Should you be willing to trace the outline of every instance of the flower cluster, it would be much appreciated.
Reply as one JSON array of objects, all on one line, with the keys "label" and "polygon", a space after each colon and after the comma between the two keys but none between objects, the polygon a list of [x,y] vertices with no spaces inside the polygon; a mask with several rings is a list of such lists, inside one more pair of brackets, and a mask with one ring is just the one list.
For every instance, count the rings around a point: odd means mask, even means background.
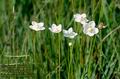
[{"label": "flower cluster", "polygon": [[[95,27],[96,25],[94,21],[90,21],[86,18],[86,14],[84,13],[82,14],[75,14],[74,16],[74,20],[77,22],[81,23],[83,26],[83,33],[87,34],[85,35],[93,36],[99,32],[98,28]],[[52,24],[50,28],[49,26],[49,30],[54,33],[61,33],[59,32],[63,31],[64,37],[67,37],[72,39],[76,36],[79,35],[75,32],[74,32],[72,27],[71,27],[67,30],[64,29],[62,30],[62,25],[61,24],[57,25],[56,24]],[[42,22],[36,23],[38,22],[32,21],[32,25],[29,26],[31,29],[36,31],[45,30],[44,23]]]},{"label": "flower cluster", "polygon": [[[32,25],[29,26],[31,29],[36,31],[45,30],[44,23],[42,22],[38,23],[34,21],[32,21]],[[63,29],[64,38],[65,37],[67,37],[72,39],[78,34],[74,32],[72,27],[67,30],[65,30]],[[49,29],[51,32],[56,33],[60,33],[62,31],[62,25],[60,24],[57,26],[56,24],[52,24],[50,28]]]},{"label": "flower cluster", "polygon": [[77,22],[81,23],[83,26],[83,33],[87,34],[85,35],[93,36],[99,32],[98,28],[95,27],[96,25],[94,21],[90,21],[86,18],[86,14],[82,13],[84,14],[75,14],[74,16],[74,20]]}]

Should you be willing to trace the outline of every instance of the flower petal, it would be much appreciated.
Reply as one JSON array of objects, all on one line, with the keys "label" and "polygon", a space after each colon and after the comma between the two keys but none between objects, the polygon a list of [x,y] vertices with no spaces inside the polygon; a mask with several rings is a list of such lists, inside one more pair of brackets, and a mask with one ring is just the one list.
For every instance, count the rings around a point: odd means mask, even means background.
[{"label": "flower petal", "polygon": [[52,24],[52,26],[50,27],[55,28],[56,26],[56,24]]},{"label": "flower petal", "polygon": [[51,31],[52,31],[52,28],[47,28]]},{"label": "flower petal", "polygon": [[37,31],[41,30],[39,29],[35,26],[30,25],[29,28],[36,31]]},{"label": "flower petal", "polygon": [[33,21],[32,20],[32,25],[35,26],[37,26],[37,22]]},{"label": "flower petal", "polygon": [[60,24],[59,23],[58,28],[62,30],[62,25]]},{"label": "flower petal", "polygon": [[44,26],[44,24],[45,23],[42,22],[38,23],[38,26]]},{"label": "flower petal", "polygon": [[99,31],[98,28],[95,28],[95,33],[96,35]]},{"label": "flower petal", "polygon": [[41,26],[43,27],[39,27],[40,30],[45,30],[45,27]]},{"label": "flower petal", "polygon": [[90,21],[89,24],[90,27],[93,28],[94,28],[96,24],[95,23],[94,21]]},{"label": "flower petal", "polygon": [[78,33],[72,32],[74,33],[70,36],[69,37],[73,39],[77,34]]},{"label": "flower petal", "polygon": [[79,14],[74,14],[74,18],[81,18],[81,15]]},{"label": "flower petal", "polygon": [[80,22],[81,16],[80,14],[76,14],[75,13],[74,18],[76,22]]},{"label": "flower petal", "polygon": [[94,36],[94,33],[88,32],[89,33],[85,33],[90,36]]},{"label": "flower petal", "polygon": [[80,15],[82,16],[80,17],[86,18],[86,14],[84,13]]},{"label": "flower petal", "polygon": [[68,29],[68,32],[73,32],[73,28],[72,27]]}]

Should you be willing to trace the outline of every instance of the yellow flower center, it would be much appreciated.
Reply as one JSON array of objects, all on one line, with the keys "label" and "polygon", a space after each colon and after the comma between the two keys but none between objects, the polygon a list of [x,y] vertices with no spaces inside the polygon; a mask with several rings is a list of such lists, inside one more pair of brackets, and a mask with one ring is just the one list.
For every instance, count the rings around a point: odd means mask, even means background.
[{"label": "yellow flower center", "polygon": [[88,27],[88,31],[91,32],[94,30],[90,27],[89,29]]}]

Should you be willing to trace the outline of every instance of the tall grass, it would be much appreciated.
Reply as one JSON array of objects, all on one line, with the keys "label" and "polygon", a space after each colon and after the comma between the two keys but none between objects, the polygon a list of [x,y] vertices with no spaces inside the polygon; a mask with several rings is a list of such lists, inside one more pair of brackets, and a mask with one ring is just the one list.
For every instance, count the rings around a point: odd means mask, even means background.
[{"label": "tall grass", "polygon": [[[21,76],[20,79],[75,79],[120,79],[120,25],[120,9],[119,4],[120,4],[119,0],[1,0],[0,3],[0,64],[6,64],[19,66],[21,64],[25,64],[26,68],[29,65],[32,70],[33,74],[33,78],[32,77],[28,78],[24,76]],[[91,20],[95,20],[95,21],[97,25],[102,22],[107,26],[105,29],[100,30],[100,32],[96,35],[94,37],[90,37],[84,34],[83,33],[81,24],[74,22],[73,17],[74,13],[86,13],[88,18]],[[48,28],[54,23],[58,24],[62,24],[64,29],[68,29],[69,27],[73,27],[73,29],[79,34],[74,39],[64,38],[62,32],[58,34],[51,33]],[[36,32],[30,29],[29,26],[31,23],[31,21],[35,21],[39,22],[41,21],[45,23],[46,30],[42,31]],[[10,75],[5,79],[19,79],[19,75]],[[72,46],[69,46],[70,41],[72,44]],[[1,76],[0,77],[2,79],[3,79]]]}]

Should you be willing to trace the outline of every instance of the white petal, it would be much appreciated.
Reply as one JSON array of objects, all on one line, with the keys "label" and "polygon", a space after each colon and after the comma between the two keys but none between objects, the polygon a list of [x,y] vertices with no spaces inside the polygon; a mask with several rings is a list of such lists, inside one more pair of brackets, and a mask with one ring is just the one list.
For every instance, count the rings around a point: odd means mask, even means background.
[{"label": "white petal", "polygon": [[33,26],[31,25],[30,24],[29,28],[33,29]]},{"label": "white petal", "polygon": [[89,29],[89,25],[90,24],[87,23],[83,24],[83,33],[87,34],[85,33],[87,33],[87,29]]},{"label": "white petal", "polygon": [[80,22],[81,16],[80,14],[76,14],[75,13],[74,18],[76,22]]},{"label": "white petal", "polygon": [[90,21],[89,24],[90,27],[94,28],[95,26],[96,25],[94,21]]},{"label": "white petal", "polygon": [[86,18],[86,14],[84,13],[80,15],[82,16],[80,17]]},{"label": "white petal", "polygon": [[29,27],[33,30],[37,31],[41,30],[39,29],[35,26],[30,25]]},{"label": "white petal", "polygon": [[74,18],[80,18],[81,17],[80,14],[74,14]]},{"label": "white petal", "polygon": [[83,29],[84,28],[88,27],[88,23],[84,23],[83,25]]},{"label": "white petal", "polygon": [[45,23],[42,22],[38,23],[38,26],[44,26],[44,24]]},{"label": "white petal", "polygon": [[78,18],[75,19],[76,22],[80,22],[80,19]]},{"label": "white petal", "polygon": [[72,27],[68,29],[69,32],[73,32],[73,28]]},{"label": "white petal", "polygon": [[60,25],[59,23],[58,27],[62,27],[61,23]]},{"label": "white petal", "polygon": [[73,39],[73,38],[78,34],[74,32],[73,35],[69,36],[69,37]]},{"label": "white petal", "polygon": [[51,32],[52,32],[52,28],[48,28]]},{"label": "white petal", "polygon": [[75,33],[75,36],[79,34]]},{"label": "white petal", "polygon": [[73,39],[75,36],[69,36],[69,38]]},{"label": "white petal", "polygon": [[70,37],[65,33],[64,33],[64,37]]},{"label": "white petal", "polygon": [[37,26],[37,22],[33,21],[32,22],[33,27],[34,25]]},{"label": "white petal", "polygon": [[39,27],[40,30],[45,30],[45,27],[41,26],[43,27]]},{"label": "white petal", "polygon": [[92,36],[94,36],[94,33],[88,32],[87,35]]},{"label": "white petal", "polygon": [[52,24],[51,28],[52,26],[52,28],[56,27],[56,24]]},{"label": "white petal", "polygon": [[63,30],[63,33],[67,33],[67,30]]},{"label": "white petal", "polygon": [[98,28],[95,28],[95,33],[96,35],[99,31]]},{"label": "white petal", "polygon": [[62,25],[60,23],[58,26],[61,31],[62,29]]},{"label": "white petal", "polygon": [[67,31],[63,30],[63,33],[65,37],[69,37],[69,33],[68,35]]},{"label": "white petal", "polygon": [[76,36],[76,33],[74,32],[72,32],[68,35],[72,36]]},{"label": "white petal", "polygon": [[90,20],[87,20],[87,18],[82,18],[80,21],[80,23],[84,25],[85,24]]}]

